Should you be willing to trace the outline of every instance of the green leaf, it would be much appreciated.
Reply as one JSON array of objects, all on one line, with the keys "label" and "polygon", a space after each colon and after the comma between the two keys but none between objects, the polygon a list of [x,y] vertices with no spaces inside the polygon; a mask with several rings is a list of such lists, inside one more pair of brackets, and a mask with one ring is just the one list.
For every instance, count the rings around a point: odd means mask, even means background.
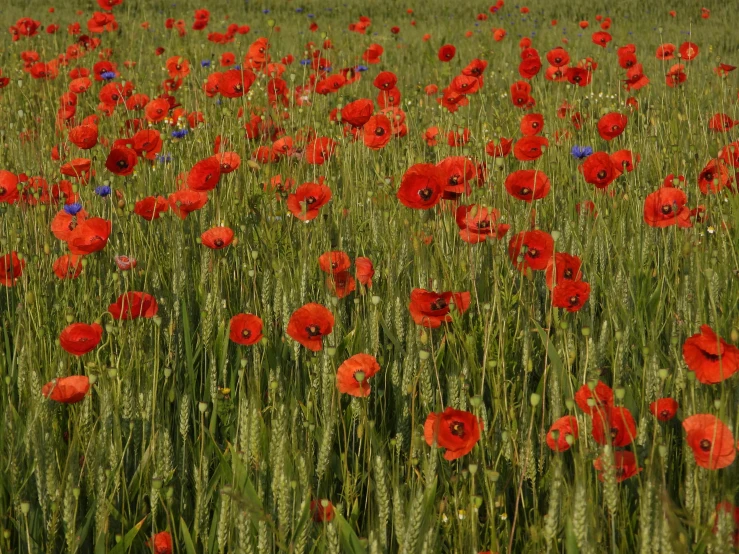
[{"label": "green leaf", "polygon": [[132,544],[139,531],[143,525],[147,517],[145,517],[126,533],[122,540],[111,550],[110,550],[109,554],[123,554]]},{"label": "green leaf", "polygon": [[186,554],[196,554],[196,550],[189,530],[183,518],[181,516],[180,521],[180,532],[185,548]]},{"label": "green leaf", "polygon": [[339,532],[339,536],[342,547],[342,551],[348,554],[366,554],[366,548],[361,542],[349,523],[345,518],[336,512],[333,521]]}]

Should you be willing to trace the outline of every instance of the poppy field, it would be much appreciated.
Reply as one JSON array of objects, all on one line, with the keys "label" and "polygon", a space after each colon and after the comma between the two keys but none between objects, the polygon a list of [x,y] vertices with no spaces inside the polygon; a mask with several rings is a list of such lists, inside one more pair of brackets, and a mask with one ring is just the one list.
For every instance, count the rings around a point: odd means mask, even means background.
[{"label": "poppy field", "polygon": [[37,553],[505,553],[728,553],[739,548],[739,273],[739,72],[734,10],[730,2],[656,1],[406,2],[226,1],[11,1],[0,5],[0,552]]}]

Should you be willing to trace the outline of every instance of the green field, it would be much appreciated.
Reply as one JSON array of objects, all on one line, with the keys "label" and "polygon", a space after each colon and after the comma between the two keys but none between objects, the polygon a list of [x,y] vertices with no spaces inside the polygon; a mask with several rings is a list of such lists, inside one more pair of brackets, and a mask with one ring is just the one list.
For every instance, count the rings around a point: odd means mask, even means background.
[{"label": "green field", "polygon": [[6,0],[0,12],[0,553],[483,553],[725,553],[739,547],[739,463],[735,462],[739,418],[739,209],[739,70],[739,21],[731,2],[546,1],[487,3],[473,1],[263,2],[108,0],[61,2]]}]

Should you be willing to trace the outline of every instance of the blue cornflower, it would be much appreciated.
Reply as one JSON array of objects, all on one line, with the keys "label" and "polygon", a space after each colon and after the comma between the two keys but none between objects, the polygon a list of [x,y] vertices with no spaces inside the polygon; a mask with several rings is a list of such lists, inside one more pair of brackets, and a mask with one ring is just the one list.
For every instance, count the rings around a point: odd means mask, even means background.
[{"label": "blue cornflower", "polygon": [[303,9],[305,8],[299,7],[295,9],[295,12],[300,13],[301,13],[305,10]]},{"label": "blue cornflower", "polygon": [[158,154],[156,157],[157,162],[160,163],[168,163],[172,161],[172,157],[170,153],[165,155]]},{"label": "blue cornflower", "polygon": [[305,66],[311,65],[312,61],[313,60],[309,59],[304,59],[300,61],[300,65]]},{"label": "blue cornflower", "polygon": [[101,78],[105,80],[110,80],[115,78],[116,77],[116,73],[112,71],[105,71],[100,74]]},{"label": "blue cornflower", "polygon": [[211,60],[202,60],[201,63],[201,67],[206,68],[210,67],[211,65]]},{"label": "blue cornflower", "polygon": [[593,154],[593,149],[589,146],[578,146],[576,145],[572,147],[571,152],[572,156],[580,160],[584,159]]},{"label": "blue cornflower", "polygon": [[188,129],[183,128],[178,130],[172,131],[171,135],[173,138],[180,139],[185,137],[188,133]]},{"label": "blue cornflower", "polygon": [[69,204],[64,206],[63,210],[68,214],[72,216],[76,216],[82,209],[82,205],[79,203],[72,203],[74,204]]},{"label": "blue cornflower", "polygon": [[271,12],[270,11],[269,9],[263,9],[262,12],[263,14],[267,14]]},{"label": "blue cornflower", "polygon": [[104,186],[99,186],[95,188],[94,192],[99,196],[102,197],[106,197],[110,195],[111,193],[111,187],[103,185]]},{"label": "blue cornflower", "polygon": [[368,71],[369,68],[367,66],[363,65],[359,65],[357,66],[356,66],[355,70],[359,72],[363,72]]},{"label": "blue cornflower", "polygon": [[241,65],[239,64],[235,64],[233,67],[234,69],[239,70],[241,69]]},{"label": "blue cornflower", "polygon": [[315,16],[314,14],[310,13],[306,15],[308,16],[306,17],[310,18],[314,18]]}]

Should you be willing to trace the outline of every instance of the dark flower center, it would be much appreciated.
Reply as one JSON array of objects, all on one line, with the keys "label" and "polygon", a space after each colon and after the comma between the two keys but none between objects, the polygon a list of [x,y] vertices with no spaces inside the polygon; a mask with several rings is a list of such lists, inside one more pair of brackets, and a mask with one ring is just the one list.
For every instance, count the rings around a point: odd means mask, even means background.
[{"label": "dark flower center", "polygon": [[660,412],[660,415],[661,417],[666,419],[670,417],[670,415],[671,415],[669,411],[665,409]]},{"label": "dark flower center", "polygon": [[533,129],[537,129],[539,127],[539,123],[538,122],[534,122],[530,124]]},{"label": "dark flower center", "polygon": [[481,229],[489,229],[491,225],[489,220],[483,220],[478,223],[478,228]]},{"label": "dark flower center", "polygon": [[[610,430],[611,437],[615,439],[617,436],[619,432],[619,429],[616,427],[612,427]],[[572,300],[571,298],[570,301]]]},{"label": "dark flower center", "polygon": [[451,423],[450,428],[452,435],[462,438],[465,435],[464,422],[455,421]]},{"label": "dark flower center", "polygon": [[669,215],[672,211],[672,206],[667,204],[666,204],[661,207],[662,214]]},{"label": "dark flower center", "polygon": [[597,173],[597,175],[598,179],[602,179],[606,178],[607,174],[606,170],[602,170]]},{"label": "dark flower center", "polygon": [[306,204],[310,205],[314,204],[317,200],[315,197],[311,196],[310,196],[305,199]]},{"label": "dark flower center", "polygon": [[233,86],[234,92],[240,92],[244,89],[243,88],[241,84],[237,84]]},{"label": "dark flower center", "polygon": [[321,335],[320,327],[314,324],[307,327],[306,328],[307,333],[310,338],[313,338]]},{"label": "dark flower center", "polygon": [[714,177],[712,172],[706,172],[704,175],[704,180],[709,181],[713,181]]},{"label": "dark flower center", "polygon": [[567,268],[564,272],[563,276],[567,279],[572,279],[573,274],[573,270],[571,268]]},{"label": "dark flower center", "polygon": [[521,194],[523,195],[527,195],[531,193],[531,189],[530,189],[527,187],[523,187],[520,191]]},{"label": "dark flower center", "polygon": [[702,439],[699,444],[701,450],[705,452],[707,452],[711,450],[711,441],[707,439]]},{"label": "dark flower center", "polygon": [[572,80],[574,81],[572,82],[579,83],[581,81],[581,77],[579,75],[575,75]]},{"label": "dark flower center", "polygon": [[119,168],[124,169],[128,167],[128,162],[127,164],[126,160],[120,159],[116,164]]},{"label": "dark flower center", "polygon": [[374,132],[376,136],[381,136],[385,134],[385,132],[384,128],[381,127],[377,127]]},{"label": "dark flower center", "polygon": [[579,301],[578,296],[574,295],[569,298],[569,302],[570,306],[575,306],[577,305]]},{"label": "dark flower center", "polygon": [[534,248],[530,248],[527,252],[527,254],[529,257],[536,258],[538,255],[538,250]]},{"label": "dark flower center", "polygon": [[251,330],[247,329],[243,329],[241,333],[242,337],[246,339],[250,338],[251,334]]},{"label": "dark flower center", "polygon": [[439,298],[432,303],[431,304],[431,309],[434,310],[440,310],[445,309],[448,305],[446,301],[442,298]]},{"label": "dark flower center", "polygon": [[428,187],[419,190],[418,193],[419,197],[423,200],[426,201],[430,199],[433,193],[432,189]]},{"label": "dark flower center", "polygon": [[219,238],[215,240],[214,243],[217,247],[220,247],[224,245],[224,243],[223,239]]}]

